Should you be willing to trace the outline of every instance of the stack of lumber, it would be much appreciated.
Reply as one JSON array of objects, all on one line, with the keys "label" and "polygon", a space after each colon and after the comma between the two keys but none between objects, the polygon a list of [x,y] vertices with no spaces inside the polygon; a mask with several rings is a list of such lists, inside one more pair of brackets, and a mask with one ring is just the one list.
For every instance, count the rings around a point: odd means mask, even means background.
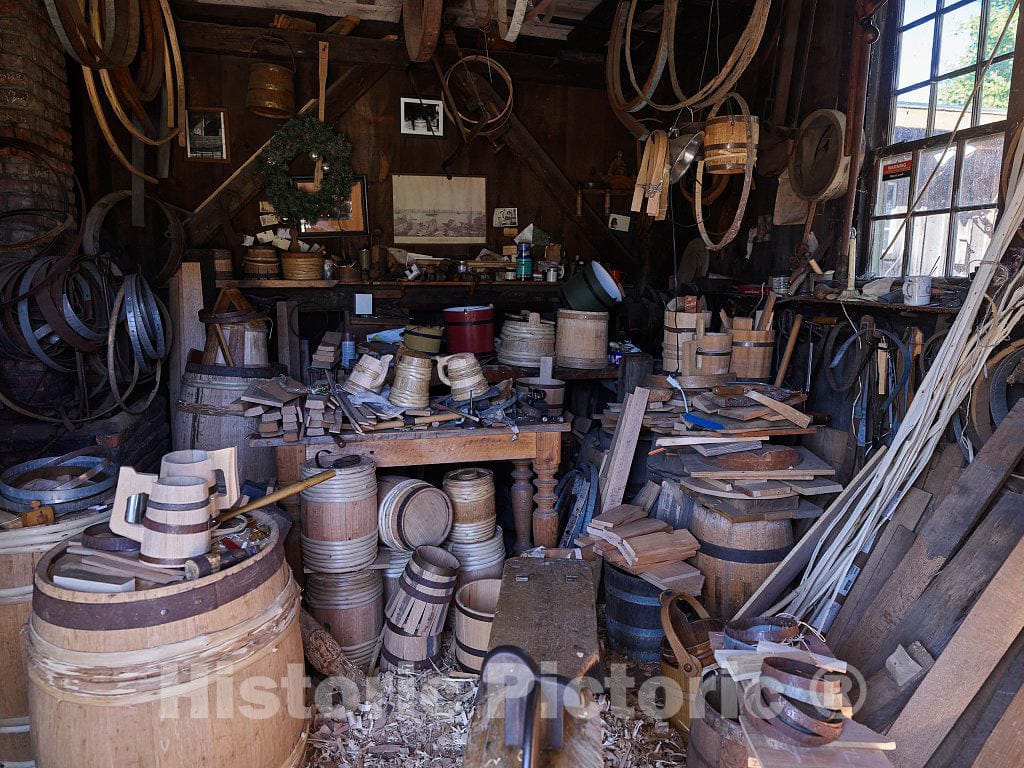
[{"label": "stack of lumber", "polygon": [[338,364],[341,355],[342,335],[340,332],[325,332],[317,349],[312,357],[311,368],[318,369],[332,369]]},{"label": "stack of lumber", "polygon": [[[328,416],[326,412],[328,397],[324,394],[311,394],[306,396],[305,403],[304,434],[308,436],[325,436],[327,426],[331,423],[326,420]],[[333,411],[330,417],[333,422]]]}]

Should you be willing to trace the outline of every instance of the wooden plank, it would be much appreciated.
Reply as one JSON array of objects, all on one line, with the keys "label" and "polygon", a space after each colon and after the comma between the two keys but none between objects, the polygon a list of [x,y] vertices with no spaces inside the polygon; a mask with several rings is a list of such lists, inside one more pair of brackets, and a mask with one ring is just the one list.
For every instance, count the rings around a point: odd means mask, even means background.
[{"label": "wooden plank", "polygon": [[823,748],[810,748],[800,747],[777,740],[766,737],[750,725],[748,716],[741,715],[740,722],[750,750],[755,756],[760,764],[760,768],[849,768],[853,766],[860,768],[892,768],[885,751],[860,745],[844,745],[834,743]]},{"label": "wooden plank", "polygon": [[1019,599],[1020,584],[1024,581],[1024,541],[1020,541],[992,579],[889,731],[889,736],[895,739],[897,748],[893,755],[893,763],[898,768],[923,768],[1003,655],[1024,627],[1024,602]]},{"label": "wooden plank", "polygon": [[301,374],[299,362],[299,339],[297,333],[293,329],[293,323],[298,324],[297,301],[276,301],[276,321],[278,362],[286,366],[288,374],[294,378],[299,378]]},{"label": "wooden plank", "polygon": [[182,263],[169,283],[169,309],[174,330],[171,346],[169,366],[167,377],[172,411],[176,410],[180,391],[182,377],[191,349],[203,349],[205,342],[205,327],[198,319],[198,312],[203,309],[204,302],[203,297],[201,267],[200,262],[186,262]]},{"label": "wooden plank", "polygon": [[973,768],[1019,768],[1024,750],[1024,687],[1021,687],[1013,698],[999,721],[988,737],[973,764]]},{"label": "wooden plank", "polygon": [[761,470],[739,470],[723,468],[712,459],[706,459],[694,453],[683,454],[683,465],[688,475],[697,479],[746,480],[764,480],[783,483],[789,478],[824,476],[833,476],[836,470],[803,447],[795,447],[801,458],[801,462],[787,469]]},{"label": "wooden plank", "polygon": [[638,386],[632,394],[628,395],[622,415],[616,427],[606,462],[600,475],[601,512],[606,511],[622,503],[628,478],[647,405],[648,389]]},{"label": "wooden plank", "polygon": [[789,482],[790,487],[799,494],[807,496],[822,495],[841,492],[844,487],[842,484],[826,478],[817,478],[809,481],[798,480]]},{"label": "wooden plank", "polygon": [[745,396],[774,411],[802,428],[806,428],[812,423],[812,416],[802,412],[786,404],[775,400],[755,390],[745,392]]},{"label": "wooden plank", "polygon": [[925,523],[906,556],[865,611],[856,633],[840,652],[855,666],[864,668],[870,659],[875,658],[891,632],[977,522],[1024,454],[1024,441],[1019,438],[1024,431],[1024,399],[1017,403]]}]

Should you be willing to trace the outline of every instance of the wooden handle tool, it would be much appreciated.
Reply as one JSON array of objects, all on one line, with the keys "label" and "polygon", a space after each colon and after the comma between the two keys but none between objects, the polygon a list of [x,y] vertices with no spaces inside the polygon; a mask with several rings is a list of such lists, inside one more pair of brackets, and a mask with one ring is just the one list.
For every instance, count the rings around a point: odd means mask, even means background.
[{"label": "wooden handle tool", "polygon": [[297,494],[302,491],[334,478],[336,473],[334,469],[330,469],[313,476],[279,489],[267,495],[240,507],[225,510],[216,519],[218,525],[245,513],[251,512]]},{"label": "wooden handle tool", "polygon": [[789,367],[803,322],[803,318],[802,314],[797,314],[794,319],[788,340],[774,382],[774,387],[781,387],[787,371]]},{"label": "wooden handle tool", "polygon": [[770,292],[761,315],[760,321],[757,325],[756,330],[761,331],[767,330],[771,327],[777,295],[773,292]]}]

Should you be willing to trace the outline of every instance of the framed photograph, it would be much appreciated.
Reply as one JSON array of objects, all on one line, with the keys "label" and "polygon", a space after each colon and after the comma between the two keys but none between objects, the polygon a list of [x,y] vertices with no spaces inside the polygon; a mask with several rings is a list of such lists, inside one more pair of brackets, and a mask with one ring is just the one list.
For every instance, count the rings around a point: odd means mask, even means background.
[{"label": "framed photograph", "polygon": [[225,163],[230,162],[227,132],[227,118],[225,109],[210,107],[186,111],[186,159],[198,161]]},{"label": "framed photograph", "polygon": [[[357,176],[348,198],[329,216],[321,218],[314,222],[301,221],[300,228],[300,235],[327,237],[330,236],[365,235],[369,233],[367,210],[367,188],[365,176]],[[299,190],[312,191],[313,179],[308,177],[294,179]]]},{"label": "framed photograph", "polygon": [[462,177],[392,174],[394,239],[395,244],[485,244],[487,240],[488,212],[486,194],[486,177],[467,176]]},{"label": "framed photograph", "polygon": [[443,100],[400,97],[400,118],[401,134],[406,135],[440,138],[444,138],[445,122],[445,114]]}]

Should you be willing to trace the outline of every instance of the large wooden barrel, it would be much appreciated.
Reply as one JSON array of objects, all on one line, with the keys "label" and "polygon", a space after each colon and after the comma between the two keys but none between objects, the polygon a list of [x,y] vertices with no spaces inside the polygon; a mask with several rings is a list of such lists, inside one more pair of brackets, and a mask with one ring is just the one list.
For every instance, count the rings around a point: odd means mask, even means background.
[{"label": "large wooden barrel", "polygon": [[605,599],[608,642],[612,649],[626,656],[640,661],[655,662],[659,661],[661,643],[665,636],[660,617],[660,590],[642,579],[610,564],[605,570]]},{"label": "large wooden barrel", "polygon": [[437,668],[443,649],[439,634],[429,635],[419,635],[407,633],[386,619],[380,656],[380,670],[385,671],[399,669],[411,669],[419,671]]},{"label": "large wooden barrel", "polygon": [[32,760],[29,719],[28,685],[21,632],[30,615],[33,575],[36,564],[48,550],[92,525],[104,523],[110,516],[109,510],[102,512],[83,511],[70,513],[53,525],[0,530],[0,682],[0,765],[28,763]]},{"label": "large wooden barrel", "polygon": [[422,546],[436,546],[445,541],[451,528],[452,520],[452,507],[448,496],[441,490],[423,481],[391,475],[379,478],[378,487],[378,521],[379,535],[382,542],[393,549],[412,551]]},{"label": "large wooden barrel", "polygon": [[370,663],[375,645],[383,626],[384,585],[382,570],[369,569],[351,574],[311,574],[306,578],[305,596],[310,612],[339,643],[349,661],[365,669]]},{"label": "large wooden barrel", "polygon": [[589,369],[601,369],[606,367],[608,363],[609,316],[607,312],[563,310],[557,312],[556,345],[556,364],[566,368]]},{"label": "large wooden barrel", "polygon": [[458,584],[462,585],[482,579],[501,578],[506,554],[502,527],[495,527],[495,531],[491,538],[482,542],[464,543],[449,541],[444,547],[459,560],[460,565],[458,572]]},{"label": "large wooden barrel", "polygon": [[690,736],[687,751],[687,768],[748,768],[748,751],[741,725],[738,721],[739,703],[736,685],[726,673],[718,672],[703,681],[702,688],[703,694],[699,700],[697,710],[690,726]]},{"label": "large wooden barrel", "polygon": [[[373,562],[377,554],[377,497],[378,489],[374,464],[370,458],[351,456],[340,459],[334,471],[336,477],[301,492],[303,565],[311,571],[325,573],[345,573],[361,569]],[[319,474],[324,469],[311,460],[302,466],[301,475],[303,479]]]},{"label": "large wooden barrel", "polygon": [[274,449],[249,446],[247,438],[258,430],[259,418],[243,416],[230,407],[252,384],[269,381],[284,371],[277,367],[255,368],[232,368],[188,363],[182,377],[179,401],[173,408],[172,441],[174,450],[195,449],[214,450],[233,446],[237,446],[237,460],[240,479],[257,481],[270,479],[275,473]]},{"label": "large wooden barrel", "polygon": [[56,587],[49,576],[51,567],[67,546],[52,548],[36,565],[31,616],[26,634],[33,744],[39,768],[159,765],[163,768],[221,768],[238,764],[260,768],[296,768],[304,763],[307,720],[302,707],[305,671],[299,624],[299,592],[284,558],[275,521],[268,515],[257,513],[253,516],[272,533],[264,550],[235,567],[201,579],[143,591],[113,594],[92,594]]},{"label": "large wooden barrel", "polygon": [[496,524],[494,477],[491,470],[480,468],[464,468],[447,473],[443,480],[443,489],[451,501],[453,518],[448,540],[452,542],[465,543],[473,543],[487,540],[493,537]]},{"label": "large wooden barrel", "polygon": [[399,581],[398,589],[387,602],[385,614],[389,622],[402,631],[417,635],[438,635],[442,630],[450,601],[455,590],[459,562],[452,554],[436,546],[418,547]]},{"label": "large wooden barrel", "polygon": [[489,648],[490,634],[501,586],[501,578],[490,578],[472,582],[459,588],[455,598],[455,631],[456,657],[459,664],[465,671],[479,673]]},{"label": "large wooden barrel", "polygon": [[701,546],[696,561],[697,568],[705,575],[704,603],[711,615],[728,620],[735,614],[785,557],[794,544],[791,520],[773,520],[742,522],[733,522],[722,515],[699,504],[694,504],[691,517],[690,530]]},{"label": "large wooden barrel", "polygon": [[527,313],[526,319],[507,319],[502,328],[500,339],[501,343],[497,359],[504,364],[536,368],[539,367],[541,358],[553,356],[555,351],[555,322],[542,320],[538,313]]},{"label": "large wooden barrel", "polygon": [[725,374],[731,372],[732,338],[731,333],[708,333],[698,336],[697,341],[696,357],[699,374],[704,375]]},{"label": "large wooden barrel", "polygon": [[762,331],[738,329],[734,328],[732,332],[732,344],[731,367],[734,374],[740,379],[755,380],[765,380],[769,378],[771,373],[775,344],[775,331],[770,329]]}]

